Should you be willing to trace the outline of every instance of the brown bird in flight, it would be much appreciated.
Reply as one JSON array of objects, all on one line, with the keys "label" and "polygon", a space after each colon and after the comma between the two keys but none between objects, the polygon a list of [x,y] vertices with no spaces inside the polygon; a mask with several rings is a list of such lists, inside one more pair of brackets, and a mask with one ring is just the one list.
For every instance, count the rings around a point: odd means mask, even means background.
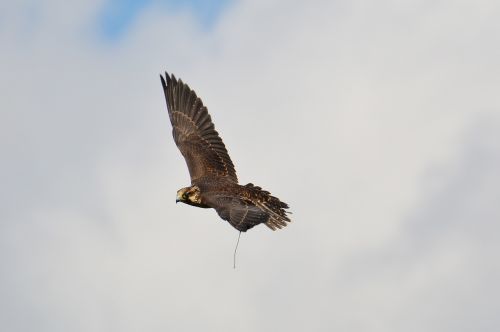
[{"label": "brown bird in flight", "polygon": [[160,75],[166,100],[169,116],[173,129],[173,137],[175,142],[185,159],[189,170],[191,181],[191,186],[178,190],[176,201],[203,208],[214,208],[222,219],[227,221],[238,230],[244,232],[259,224],[263,223],[273,230],[285,227],[290,220],[287,216],[288,205],[261,188],[250,183],[245,185],[239,185],[234,166],[230,158],[223,142],[213,124],[206,108],[193,90],[186,84],[165,72],[165,79]]}]

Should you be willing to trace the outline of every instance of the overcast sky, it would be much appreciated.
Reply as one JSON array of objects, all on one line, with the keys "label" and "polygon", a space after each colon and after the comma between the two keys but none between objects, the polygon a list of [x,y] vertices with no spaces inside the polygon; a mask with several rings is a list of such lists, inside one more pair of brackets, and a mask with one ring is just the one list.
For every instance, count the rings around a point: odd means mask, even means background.
[{"label": "overcast sky", "polygon": [[[0,0],[0,330],[5,331],[122,331],[437,331],[500,331],[500,278],[500,2],[492,0],[318,1],[240,0],[230,1]],[[242,183],[254,182],[291,205],[293,223],[276,233],[261,225],[242,235],[236,270],[232,269],[233,250],[239,233],[213,211],[175,203],[176,190],[189,184],[188,170],[172,139],[159,74],[166,69],[189,84],[203,100],[227,146]]]}]

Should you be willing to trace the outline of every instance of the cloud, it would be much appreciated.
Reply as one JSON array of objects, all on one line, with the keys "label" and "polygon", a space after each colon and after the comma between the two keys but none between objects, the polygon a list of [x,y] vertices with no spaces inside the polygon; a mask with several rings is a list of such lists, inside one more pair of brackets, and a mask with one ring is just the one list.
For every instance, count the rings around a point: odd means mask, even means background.
[{"label": "cloud", "polygon": [[[468,330],[495,331],[500,324],[493,311],[498,305],[498,271],[496,234],[499,152],[498,57],[494,41],[500,29],[496,18],[499,6],[493,2],[404,1],[287,3],[276,1],[240,1],[228,7],[211,29],[205,30],[191,14],[163,10],[159,3],[145,7],[117,44],[96,39],[90,24],[97,22],[105,2],[4,4],[0,40],[6,49],[0,55],[2,159],[0,218],[0,321],[6,330],[28,331],[241,330],[398,331],[402,330],[455,331]],[[240,243],[237,270],[232,270],[232,254],[238,235],[212,211],[175,205],[175,191],[189,182],[184,163],[172,140],[158,74],[165,69],[184,79],[201,96],[225,142],[242,181],[261,185],[291,205],[294,222],[285,230],[273,233],[261,226],[244,235]],[[30,28],[26,12],[36,17]]]}]

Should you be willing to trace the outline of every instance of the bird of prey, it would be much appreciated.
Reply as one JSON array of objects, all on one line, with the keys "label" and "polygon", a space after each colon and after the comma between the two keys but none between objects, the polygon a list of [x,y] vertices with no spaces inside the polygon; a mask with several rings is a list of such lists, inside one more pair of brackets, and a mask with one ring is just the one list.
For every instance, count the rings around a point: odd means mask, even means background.
[{"label": "bird of prey", "polygon": [[173,128],[173,137],[176,144],[185,159],[191,177],[191,186],[183,188],[177,191],[176,201],[198,207],[215,209],[219,216],[241,232],[245,232],[255,226],[262,223],[274,230],[284,228],[290,220],[287,215],[288,205],[261,188],[250,183],[243,185],[239,185],[234,166],[223,142],[215,128],[207,109],[192,89],[186,84],[165,72],[165,78],[160,75],[170,120]]}]

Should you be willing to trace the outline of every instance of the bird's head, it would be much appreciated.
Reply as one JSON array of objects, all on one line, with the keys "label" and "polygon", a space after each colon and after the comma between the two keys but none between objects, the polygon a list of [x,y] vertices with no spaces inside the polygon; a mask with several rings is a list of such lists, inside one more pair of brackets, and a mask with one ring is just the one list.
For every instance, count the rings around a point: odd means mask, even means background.
[{"label": "bird's head", "polygon": [[176,202],[180,202],[191,205],[199,205],[201,204],[200,191],[199,187],[195,186],[190,186],[192,187],[186,187],[181,189],[177,191]]}]

